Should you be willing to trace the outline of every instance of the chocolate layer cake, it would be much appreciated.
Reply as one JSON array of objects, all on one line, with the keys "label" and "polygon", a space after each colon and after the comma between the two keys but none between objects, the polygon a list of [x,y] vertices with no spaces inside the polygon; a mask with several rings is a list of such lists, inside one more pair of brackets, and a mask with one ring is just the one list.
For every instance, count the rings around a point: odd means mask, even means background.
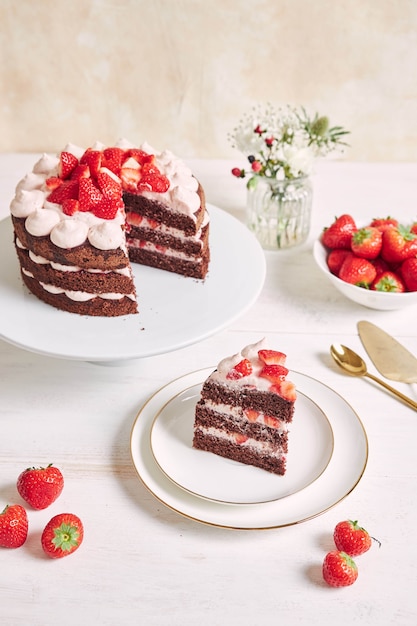
[{"label": "chocolate layer cake", "polygon": [[18,185],[10,208],[15,232],[15,243],[23,280],[32,293],[45,302],[60,309],[85,315],[118,316],[137,312],[136,293],[131,270],[130,261],[201,279],[207,275],[209,260],[209,219],[201,186],[184,163],[168,151],[157,153],[148,144],[137,148],[123,140],[111,148],[98,144],[85,150],[69,144],[56,158],[43,154],[32,170]]},{"label": "chocolate layer cake", "polygon": [[296,397],[294,384],[286,379],[288,371],[285,365],[286,355],[280,352],[266,349],[264,340],[246,347],[239,353],[220,362],[217,368],[208,378],[203,385],[200,399],[196,406],[194,430],[193,448],[208,451],[223,457],[260,468],[279,475],[284,475],[286,470],[286,457],[288,450],[288,426],[292,422]]}]

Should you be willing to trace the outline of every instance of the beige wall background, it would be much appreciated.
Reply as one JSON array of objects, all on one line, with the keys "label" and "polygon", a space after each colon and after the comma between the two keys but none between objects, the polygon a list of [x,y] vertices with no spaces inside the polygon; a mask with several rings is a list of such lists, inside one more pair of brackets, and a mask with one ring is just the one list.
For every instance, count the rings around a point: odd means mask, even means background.
[{"label": "beige wall background", "polygon": [[169,148],[183,157],[235,157],[226,136],[243,114],[258,102],[302,104],[312,113],[327,114],[333,124],[343,125],[351,131],[346,159],[376,161],[417,161],[417,0],[36,0],[0,0],[0,151],[58,151],[69,141],[87,147],[97,139],[110,144],[122,136],[138,144],[146,140],[159,149]]}]

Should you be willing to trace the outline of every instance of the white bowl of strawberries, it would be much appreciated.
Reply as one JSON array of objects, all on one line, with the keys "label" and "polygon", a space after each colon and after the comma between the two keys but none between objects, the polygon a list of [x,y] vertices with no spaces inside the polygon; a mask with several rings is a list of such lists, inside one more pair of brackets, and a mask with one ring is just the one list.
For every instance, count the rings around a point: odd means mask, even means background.
[{"label": "white bowl of strawberries", "polygon": [[320,237],[314,244],[313,252],[316,263],[329,280],[344,296],[365,307],[381,310],[397,310],[417,303],[417,221],[407,226],[401,224],[397,219],[388,217],[375,219],[364,225],[357,225],[353,217],[347,213],[336,218],[330,226],[324,229]]}]

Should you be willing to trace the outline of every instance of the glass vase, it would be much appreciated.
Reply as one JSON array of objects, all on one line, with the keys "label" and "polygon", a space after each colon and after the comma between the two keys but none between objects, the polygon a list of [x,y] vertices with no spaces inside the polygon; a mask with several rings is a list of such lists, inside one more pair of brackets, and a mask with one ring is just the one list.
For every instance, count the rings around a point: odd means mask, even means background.
[{"label": "glass vase", "polygon": [[305,176],[296,179],[272,180],[260,177],[254,180],[255,184],[251,185],[247,192],[247,226],[254,232],[264,250],[278,250],[288,248],[302,244],[307,238],[310,230],[312,198],[312,186],[309,177]]}]

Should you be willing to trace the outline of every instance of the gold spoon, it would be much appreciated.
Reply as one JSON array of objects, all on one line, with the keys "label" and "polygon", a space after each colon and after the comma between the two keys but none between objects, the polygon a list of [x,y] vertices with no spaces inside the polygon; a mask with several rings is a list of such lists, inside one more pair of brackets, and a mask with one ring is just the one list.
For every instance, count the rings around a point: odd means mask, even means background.
[{"label": "gold spoon", "polygon": [[379,384],[399,398],[409,406],[415,410],[417,410],[417,403],[388,384],[367,371],[367,366],[363,359],[356,353],[347,347],[340,344],[332,344],[330,348],[330,353],[337,364],[343,369],[352,375],[357,376],[364,376],[369,378]]}]

